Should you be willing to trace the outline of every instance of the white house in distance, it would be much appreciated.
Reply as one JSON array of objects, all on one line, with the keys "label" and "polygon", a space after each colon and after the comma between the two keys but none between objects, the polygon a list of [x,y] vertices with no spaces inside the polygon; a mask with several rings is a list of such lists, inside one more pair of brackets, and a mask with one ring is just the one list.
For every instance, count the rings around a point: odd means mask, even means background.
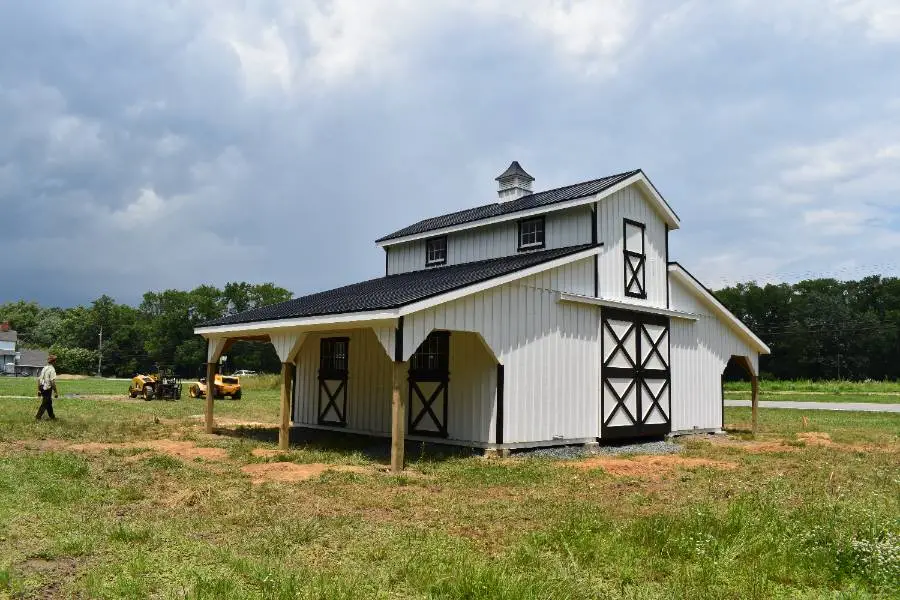
[{"label": "white house in distance", "polygon": [[48,353],[41,350],[32,350],[19,347],[19,340],[17,332],[10,328],[9,322],[2,322],[0,326],[0,375],[27,376],[37,376],[46,364]]},{"label": "white house in distance", "polygon": [[[499,199],[489,204],[421,221],[378,239],[385,252],[385,276],[222,318],[195,329],[209,341],[208,377],[222,352],[236,339],[269,340],[284,364],[280,442],[286,448],[290,426],[392,436],[392,467],[403,468],[403,439],[432,440],[498,450],[721,430],[723,423],[722,373],[729,360],[736,356],[754,381],[754,423],[759,355],[770,349],[679,264],[668,260],[668,235],[680,226],[679,218],[640,169],[541,192],[532,192],[533,178],[515,161],[499,178]],[[212,399],[207,400],[207,429],[212,432]]]}]

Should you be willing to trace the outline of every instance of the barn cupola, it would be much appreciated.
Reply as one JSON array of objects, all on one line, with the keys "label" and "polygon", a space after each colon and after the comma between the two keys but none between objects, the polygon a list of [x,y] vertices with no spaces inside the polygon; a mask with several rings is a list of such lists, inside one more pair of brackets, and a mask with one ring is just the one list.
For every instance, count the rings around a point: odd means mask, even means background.
[{"label": "barn cupola", "polygon": [[532,194],[532,183],[535,179],[527,173],[517,161],[513,161],[509,167],[499,176],[496,179],[499,183],[498,195],[501,202],[511,201]]}]

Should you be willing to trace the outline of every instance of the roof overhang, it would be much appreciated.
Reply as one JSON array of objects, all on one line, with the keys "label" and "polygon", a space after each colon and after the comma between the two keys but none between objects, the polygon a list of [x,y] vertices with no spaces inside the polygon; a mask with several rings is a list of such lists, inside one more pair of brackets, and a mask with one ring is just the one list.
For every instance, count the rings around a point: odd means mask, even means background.
[{"label": "roof overhang", "polygon": [[394,245],[439,236],[483,226],[518,220],[532,216],[573,208],[598,202],[627,187],[636,184],[652,204],[671,230],[680,228],[680,220],[652,183],[643,172],[640,171],[634,175],[602,191],[595,194],[529,209],[455,225],[380,241],[375,243],[380,247],[385,248]]},{"label": "roof overhang", "polygon": [[680,283],[713,310],[720,319],[724,322],[736,333],[761,354],[767,355],[771,353],[770,348],[745,324],[732,313],[706,288],[678,263],[669,263],[668,272]]},{"label": "roof overhang", "polygon": [[392,322],[401,317],[410,314],[527,277],[551,269],[598,255],[602,249],[602,245],[590,248],[509,273],[394,308],[363,312],[341,313],[284,319],[202,327],[195,328],[194,332],[206,338],[221,337],[237,337],[246,338],[274,333],[291,329],[318,330],[332,329],[336,326],[348,329],[373,326],[387,322]]},{"label": "roof overhang", "polygon": [[631,311],[636,312],[655,314],[664,316],[692,321],[697,321],[700,317],[692,313],[644,305],[623,302],[567,293],[560,293],[558,298],[560,302],[570,302]]}]

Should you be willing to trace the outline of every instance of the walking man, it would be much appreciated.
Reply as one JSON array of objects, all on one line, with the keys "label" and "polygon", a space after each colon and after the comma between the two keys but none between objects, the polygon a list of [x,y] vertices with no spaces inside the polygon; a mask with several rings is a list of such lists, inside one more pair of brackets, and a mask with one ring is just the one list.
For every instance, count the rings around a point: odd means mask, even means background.
[{"label": "walking man", "polygon": [[56,420],[52,404],[52,400],[54,396],[58,399],[58,392],[56,382],[57,375],[55,369],[56,355],[49,354],[47,361],[48,363],[41,371],[38,380],[38,395],[43,399],[35,419],[40,421],[45,411],[50,420]]}]

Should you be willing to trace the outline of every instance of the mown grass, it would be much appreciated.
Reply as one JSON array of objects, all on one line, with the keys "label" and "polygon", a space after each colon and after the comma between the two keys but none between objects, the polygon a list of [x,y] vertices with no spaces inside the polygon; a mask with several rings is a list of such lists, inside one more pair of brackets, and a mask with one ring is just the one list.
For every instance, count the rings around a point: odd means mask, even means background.
[{"label": "mown grass", "polygon": [[[773,392],[803,392],[825,394],[839,396],[846,394],[900,394],[900,381],[865,381],[859,382],[847,381],[779,380],[770,380],[762,379],[760,383],[760,393]],[[745,381],[725,382],[725,388],[726,392],[743,391],[750,391],[750,381]]]},{"label": "mown grass", "polygon": [[[409,473],[395,478],[374,469],[364,473],[328,473],[301,483],[252,485],[238,468],[248,463],[280,460],[377,466],[382,461],[342,443],[298,446],[278,457],[254,457],[253,448],[275,448],[252,437],[204,436],[189,415],[202,412],[202,403],[60,399],[58,423],[33,423],[31,401],[0,400],[0,597],[183,598],[509,598],[892,598],[900,585],[900,470],[898,459],[900,415],[808,411],[805,425],[796,411],[761,410],[759,438],[792,440],[805,428],[828,433],[835,442],[857,445],[852,448],[794,445],[784,452],[753,454],[704,439],[685,441],[684,456],[734,462],[734,470],[698,469],[660,472],[658,478],[614,477],[601,470],[580,471],[542,458],[500,461],[412,454]],[[227,459],[216,462],[184,460],[156,453],[114,450],[91,454],[76,453],[59,441],[124,441],[176,436],[227,449]],[[278,411],[277,392],[248,392],[241,401],[217,401],[218,416],[274,422]],[[749,424],[749,409],[727,409],[726,421],[741,430]]]},{"label": "mown grass", "polygon": [[[128,381],[112,379],[91,377],[79,379],[61,379],[57,382],[60,395],[126,395],[128,386]],[[0,377],[0,397],[11,396],[18,396],[37,397],[36,377]]]},{"label": "mown grass", "polygon": [[[844,393],[839,394],[792,392],[761,392],[759,396],[760,401],[826,402],[835,403],[865,403],[888,404],[900,404],[900,394],[877,394],[873,393],[859,394]],[[751,391],[733,391],[725,390],[725,400],[750,400],[752,396]]]}]

